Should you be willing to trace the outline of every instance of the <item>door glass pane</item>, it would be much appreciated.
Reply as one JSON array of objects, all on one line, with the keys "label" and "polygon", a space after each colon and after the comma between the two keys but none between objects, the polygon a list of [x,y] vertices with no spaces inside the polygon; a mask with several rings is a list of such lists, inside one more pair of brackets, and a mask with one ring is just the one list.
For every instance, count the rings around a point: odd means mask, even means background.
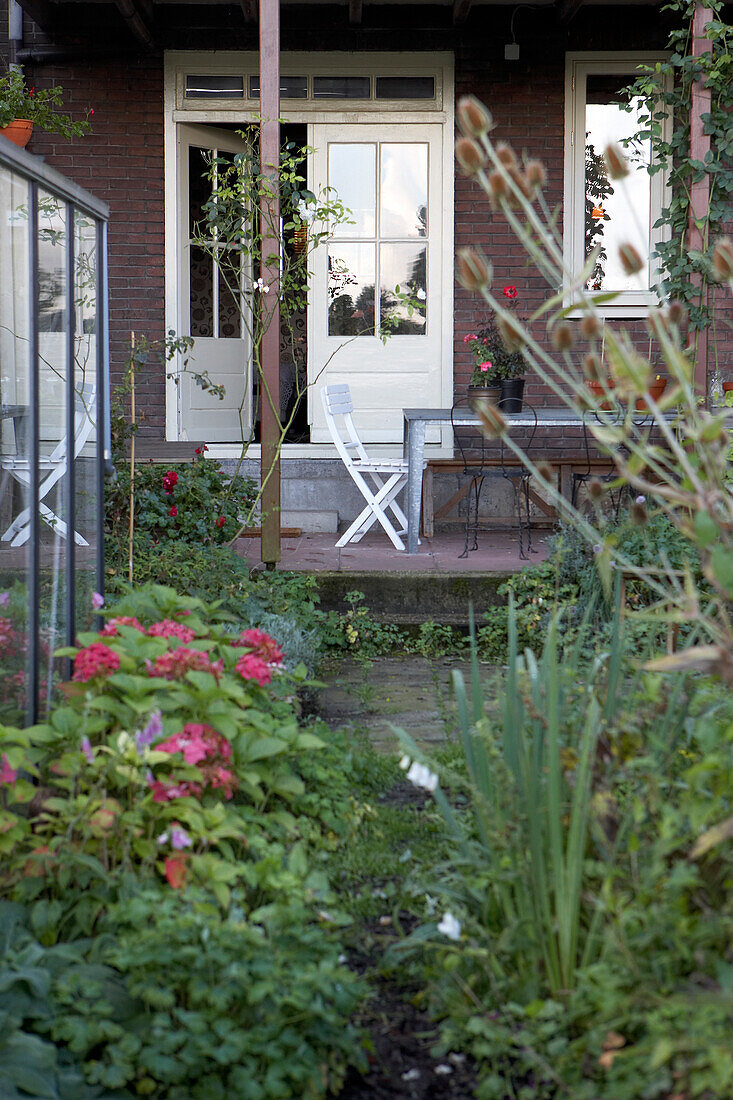
[{"label": "door glass pane", "polygon": [[208,202],[211,197],[211,184],[208,178],[209,172],[209,165],[208,161],[211,154],[206,150],[199,148],[191,147],[189,151],[189,236],[193,237],[202,228],[199,224],[203,218],[203,205]]},{"label": "door glass pane", "polygon": [[191,246],[190,251],[190,335],[194,337],[214,337],[213,276],[213,262],[211,256],[203,249]]},{"label": "door glass pane", "polygon": [[329,186],[334,188],[337,196],[351,212],[352,223],[339,227],[339,236],[358,237],[374,237],[376,226],[376,144],[330,143],[329,148],[329,161],[328,172]]},{"label": "door glass pane", "polygon": [[217,267],[219,284],[218,319],[218,336],[224,338],[241,338],[241,314],[239,306],[241,286],[239,260],[239,253],[230,254],[218,249],[218,263]]},{"label": "door glass pane", "polygon": [[75,214],[75,236],[74,297],[76,305],[76,326],[74,348],[74,398],[75,404],[74,427],[74,524],[85,543],[76,544],[74,592],[75,626],[77,631],[92,630],[94,623],[92,600],[96,577],[96,537],[99,502],[97,498],[97,424],[98,420],[97,365],[97,267],[96,226],[92,220],[77,210]]},{"label": "door glass pane", "polygon": [[[629,75],[603,75],[587,77],[585,168],[585,258],[589,256],[593,249],[600,246],[596,262],[587,284],[588,289],[617,291],[648,289],[650,281],[648,259],[650,240],[651,200],[651,178],[647,171],[651,156],[650,141],[637,142],[624,148],[632,172],[624,181],[611,181],[607,174],[602,152],[611,142],[621,142],[639,128],[638,118],[644,111],[641,100],[634,100],[631,111],[624,110],[620,89],[629,83]],[[633,244],[646,263],[638,275],[626,275],[619,262],[618,247],[627,242]]]},{"label": "door glass pane", "polygon": [[328,256],[328,290],[329,336],[375,336],[375,246],[371,244],[341,244],[330,246]]},{"label": "door glass pane", "polygon": [[[382,319],[389,317],[394,323],[389,325],[389,330],[393,335],[424,334],[426,329],[426,247],[407,243],[383,243],[380,252],[380,308]],[[398,285],[402,293],[410,293],[417,304],[410,317],[408,307],[394,293]]]},{"label": "door glass pane", "polygon": [[428,164],[427,144],[383,143],[381,147],[380,188],[380,234],[386,237],[427,236]]}]

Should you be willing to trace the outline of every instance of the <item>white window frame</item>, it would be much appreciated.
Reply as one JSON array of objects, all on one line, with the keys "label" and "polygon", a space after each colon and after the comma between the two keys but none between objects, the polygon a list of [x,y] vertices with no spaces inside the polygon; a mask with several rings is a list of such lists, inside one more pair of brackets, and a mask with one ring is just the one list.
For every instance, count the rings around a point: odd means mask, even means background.
[{"label": "white window frame", "polygon": [[[442,350],[445,392],[452,395],[453,331],[454,153],[454,56],[452,52],[416,53],[293,52],[281,54],[282,75],[357,75],[388,76],[433,75],[435,82],[435,97],[431,100],[281,99],[280,111],[283,121],[302,124],[339,121],[367,124],[440,122],[444,129],[443,187],[444,215],[442,224],[444,285],[442,299]],[[247,77],[260,71],[257,52],[215,51],[166,51],[164,58],[165,251],[165,329],[180,332],[179,276],[180,262],[177,223],[177,127],[179,123],[255,123],[259,121],[259,100],[247,98]],[[243,75],[245,98],[214,100],[184,98],[185,80],[187,74]],[[181,438],[177,388],[170,378],[166,386],[166,439],[172,442]],[[333,457],[333,446],[324,444],[284,444],[284,457]],[[242,445],[221,443],[209,446],[212,457],[222,458],[239,457]],[[452,442],[445,433],[441,449],[429,449],[434,455],[452,454]],[[398,454],[395,444],[374,446],[375,453]],[[247,457],[259,457],[259,445],[250,445]]]},{"label": "white window frame", "polygon": [[[563,255],[566,278],[579,272],[584,264],[585,172],[585,131],[586,83],[588,75],[629,74],[629,84],[638,73],[638,66],[666,60],[669,55],[662,52],[595,52],[570,52],[566,54],[565,99],[564,214]],[[598,305],[599,314],[606,317],[644,317],[659,298],[654,290],[621,291],[613,302]],[[651,189],[649,256],[659,242],[669,239],[669,227],[652,228],[668,199],[666,173],[658,172],[651,179]],[[653,284],[656,280],[655,264],[650,262],[650,277]],[[573,303],[568,285],[566,289],[565,306]],[[608,292],[585,291],[590,297]],[[668,131],[672,123],[668,117],[666,125]]]}]

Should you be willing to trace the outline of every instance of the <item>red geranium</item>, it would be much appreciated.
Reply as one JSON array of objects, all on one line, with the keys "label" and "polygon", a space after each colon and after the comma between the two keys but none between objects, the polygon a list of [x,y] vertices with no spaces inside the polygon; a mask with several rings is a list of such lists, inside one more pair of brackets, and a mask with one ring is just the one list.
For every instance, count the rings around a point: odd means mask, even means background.
[{"label": "red geranium", "polygon": [[514,300],[518,297],[516,286],[512,285],[508,285],[503,288],[503,293],[506,298],[510,300]]},{"label": "red geranium", "polygon": [[162,483],[166,494],[168,495],[172,493],[178,481],[178,474],[174,471],[168,471],[163,477]]},{"label": "red geranium", "polygon": [[176,506],[175,505],[170,508],[169,513],[170,516],[175,518],[178,514],[178,510]]},{"label": "red geranium", "polygon": [[216,521],[216,526],[218,527],[222,527],[226,522],[226,517],[224,516],[219,516],[217,520]]}]

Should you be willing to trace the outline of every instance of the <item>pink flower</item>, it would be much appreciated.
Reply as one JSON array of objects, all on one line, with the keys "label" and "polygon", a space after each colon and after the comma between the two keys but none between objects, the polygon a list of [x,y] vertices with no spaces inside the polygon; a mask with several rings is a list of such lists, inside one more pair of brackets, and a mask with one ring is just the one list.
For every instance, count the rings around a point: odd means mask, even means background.
[{"label": "pink flower", "polygon": [[486,372],[491,369],[492,365],[491,361],[486,361],[480,364],[480,368],[481,372]]},{"label": "pink flower", "polygon": [[144,628],[135,617],[125,616],[121,616],[110,619],[100,633],[103,636],[118,636],[117,626],[122,625],[132,627],[144,633]]},{"label": "pink flower", "polygon": [[86,682],[99,675],[108,675],[120,668],[120,657],[104,643],[94,643],[89,646],[80,650],[74,658],[74,670],[72,678],[75,681]]},{"label": "pink flower", "polygon": [[9,764],[7,754],[3,753],[2,758],[2,767],[0,770],[0,784],[7,784],[13,786],[17,780],[18,770],[12,769]]},{"label": "pink flower", "polygon": [[476,334],[467,334],[463,339],[464,344],[467,344],[474,340],[478,338]]},{"label": "pink flower", "polygon": [[165,876],[168,882],[173,889],[181,889],[185,883],[186,873],[186,859],[185,854],[179,854],[166,858],[164,863],[165,871]]},{"label": "pink flower", "polygon": [[257,628],[249,628],[242,633],[237,644],[246,646],[272,666],[281,666],[283,662],[283,653],[277,642],[265,632]]},{"label": "pink flower", "polygon": [[162,654],[153,662],[149,660],[146,662],[149,675],[170,680],[181,680],[190,670],[210,672],[218,681],[223,672],[224,665],[222,660],[212,662],[207,654],[181,646],[176,649]]},{"label": "pink flower", "polygon": [[94,762],[94,752],[90,741],[88,737],[83,737],[81,744],[81,750],[88,763],[93,764]]},{"label": "pink flower", "polygon": [[198,723],[187,723],[183,730],[155,746],[157,750],[172,754],[181,753],[186,763],[197,767],[202,776],[202,785],[188,780],[176,782],[172,775],[166,780],[156,780],[150,775],[148,785],[152,792],[154,802],[165,802],[188,796],[198,797],[205,787],[222,789],[226,798],[230,798],[237,786],[237,778],[224,766],[232,757],[232,747],[225,737],[207,725]]},{"label": "pink flower", "polygon": [[265,660],[253,653],[247,653],[236,663],[236,669],[245,680],[253,680],[263,687],[270,683],[272,676],[272,670]]},{"label": "pink flower", "polygon": [[169,513],[170,516],[175,518],[178,514],[178,510],[176,506],[175,505],[170,508]]},{"label": "pink flower", "polygon": [[92,595],[91,602],[93,610],[100,610],[104,605],[105,601],[104,596],[97,592],[94,592]]},{"label": "pink flower", "polygon": [[10,595],[9,591],[5,591],[0,594],[0,606],[7,607],[10,601]]},{"label": "pink flower", "polygon": [[175,638],[185,643],[192,641],[195,637],[195,631],[173,620],[166,619],[153,624],[147,631],[147,634],[154,637]]}]

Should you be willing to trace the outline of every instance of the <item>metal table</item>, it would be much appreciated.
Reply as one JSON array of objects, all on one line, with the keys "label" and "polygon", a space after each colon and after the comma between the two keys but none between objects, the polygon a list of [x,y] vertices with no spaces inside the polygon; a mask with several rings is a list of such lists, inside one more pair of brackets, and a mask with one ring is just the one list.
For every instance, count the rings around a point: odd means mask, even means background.
[{"label": "metal table", "polygon": [[[408,462],[407,503],[407,552],[415,555],[418,551],[418,537],[422,498],[422,478],[426,429],[427,425],[447,423],[457,427],[478,426],[480,422],[477,414],[470,409],[454,409],[408,408],[403,410],[404,423],[403,440],[403,450]],[[583,417],[580,412],[562,407],[537,409],[537,427],[583,427]],[[534,414],[529,412],[513,413],[501,412],[509,427],[534,426]]]}]

